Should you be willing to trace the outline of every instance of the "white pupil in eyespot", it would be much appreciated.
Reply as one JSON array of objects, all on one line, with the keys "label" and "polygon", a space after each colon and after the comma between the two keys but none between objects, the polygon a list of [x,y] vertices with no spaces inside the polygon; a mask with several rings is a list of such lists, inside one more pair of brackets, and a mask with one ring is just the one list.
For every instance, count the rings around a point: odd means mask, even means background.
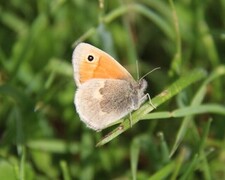
[{"label": "white pupil in eyespot", "polygon": [[94,59],[95,58],[91,55],[89,55],[87,59],[90,61],[93,61]]}]

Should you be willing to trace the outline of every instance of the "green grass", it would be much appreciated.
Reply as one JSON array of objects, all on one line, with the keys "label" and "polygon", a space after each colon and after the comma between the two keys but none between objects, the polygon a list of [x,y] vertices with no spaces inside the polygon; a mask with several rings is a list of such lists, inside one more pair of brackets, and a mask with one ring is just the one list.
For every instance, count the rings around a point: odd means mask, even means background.
[{"label": "green grass", "polygon": [[[221,0],[217,1],[184,1],[161,0],[101,1],[105,4],[101,8],[98,1],[64,0],[46,1],[42,0],[34,2],[26,0],[22,2],[15,0],[0,3],[0,143],[0,179],[19,179],[23,180],[36,179],[136,179],[183,179],[225,179],[224,159],[225,147],[224,143],[225,137],[225,83],[224,79],[225,71],[225,44],[224,40],[225,28],[225,2]],[[151,96],[155,109],[147,102],[136,111],[132,113],[132,127],[127,116],[114,125],[100,132],[94,132],[83,124],[76,113],[73,100],[76,87],[73,78],[71,59],[73,48],[81,41],[88,42],[108,52],[127,68],[136,79],[136,61],[138,60],[141,76],[157,67],[162,67],[146,77],[149,85],[147,91]]]}]

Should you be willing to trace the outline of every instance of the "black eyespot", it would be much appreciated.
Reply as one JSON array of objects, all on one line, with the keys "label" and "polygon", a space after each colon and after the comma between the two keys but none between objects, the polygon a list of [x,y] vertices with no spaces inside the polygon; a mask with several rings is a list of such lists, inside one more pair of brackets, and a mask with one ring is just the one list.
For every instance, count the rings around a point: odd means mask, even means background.
[{"label": "black eyespot", "polygon": [[89,55],[87,59],[89,60],[87,61],[93,61],[94,60],[94,56],[90,55]]}]

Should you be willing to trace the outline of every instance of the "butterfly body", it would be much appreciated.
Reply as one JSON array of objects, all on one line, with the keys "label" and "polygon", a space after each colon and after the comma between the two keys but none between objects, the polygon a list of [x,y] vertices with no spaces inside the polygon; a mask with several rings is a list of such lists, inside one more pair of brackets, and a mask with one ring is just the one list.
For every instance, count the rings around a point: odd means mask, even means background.
[{"label": "butterfly body", "polygon": [[89,127],[97,131],[99,131],[105,128],[116,121],[125,116],[133,110],[139,109],[139,107],[146,99],[144,92],[147,87],[147,82],[143,79],[139,81],[135,81],[128,71],[124,68],[115,60],[110,56],[104,52],[97,48],[91,45],[84,43],[80,43],[75,49],[73,55],[73,62],[74,76],[76,84],[78,88],[75,94],[74,102],[78,113],[82,121]]}]

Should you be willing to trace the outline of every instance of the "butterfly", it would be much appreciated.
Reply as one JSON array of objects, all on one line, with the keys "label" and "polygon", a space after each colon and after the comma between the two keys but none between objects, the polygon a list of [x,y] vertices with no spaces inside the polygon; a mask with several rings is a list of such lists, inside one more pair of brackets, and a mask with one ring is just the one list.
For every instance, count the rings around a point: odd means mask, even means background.
[{"label": "butterfly", "polygon": [[140,106],[147,98],[146,94],[144,92],[147,87],[147,81],[142,78],[138,81],[134,80],[130,73],[112,57],[105,52],[89,44],[85,43],[79,43],[75,48],[72,56],[73,72],[74,78],[77,88],[74,99],[76,110],[79,115],[81,120],[90,128],[94,130],[99,131],[109,126],[128,114],[132,111],[138,109]]}]

